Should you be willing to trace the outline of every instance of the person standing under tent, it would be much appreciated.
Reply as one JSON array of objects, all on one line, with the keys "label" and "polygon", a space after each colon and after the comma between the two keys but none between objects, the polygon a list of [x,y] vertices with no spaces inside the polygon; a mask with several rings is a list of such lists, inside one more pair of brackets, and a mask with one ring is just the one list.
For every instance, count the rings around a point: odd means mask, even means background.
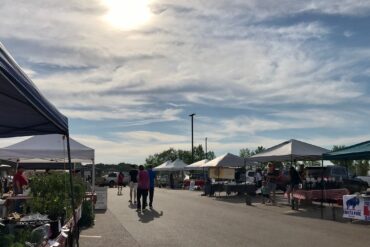
[{"label": "person standing under tent", "polygon": [[117,195],[122,195],[123,182],[124,178],[124,174],[121,172],[123,171],[119,172],[119,174],[117,180],[117,189],[118,187]]},{"label": "person standing under tent", "polygon": [[267,180],[267,186],[269,190],[270,194],[272,194],[271,199],[272,204],[275,205],[276,203],[276,193],[277,181],[279,174],[277,170],[276,171],[275,166],[273,163],[269,163],[268,165]]},{"label": "person standing under tent", "polygon": [[[13,179],[13,190],[15,195],[23,194],[23,187],[27,185],[28,185],[28,180],[26,176],[24,174],[24,168],[21,166],[19,166],[17,171]],[[15,211],[19,213],[21,212],[21,206],[22,200],[15,200]]]},{"label": "person standing under tent", "polygon": [[130,198],[129,202],[132,203],[132,198],[134,193],[134,203],[136,203],[137,194],[138,182],[137,178],[138,176],[138,172],[136,168],[135,170],[135,166],[132,166],[132,171],[131,169],[129,173],[130,177]]},{"label": "person standing under tent", "polygon": [[28,180],[26,176],[24,174],[24,168],[21,166],[19,166],[17,171],[15,175],[14,176],[13,181],[13,185],[14,193],[15,195],[22,194],[23,194],[23,186],[29,185],[28,184]]},{"label": "person standing under tent", "polygon": [[137,211],[144,210],[146,209],[147,203],[147,199],[149,187],[149,182],[150,184],[148,172],[145,170],[143,165],[140,165],[139,167],[138,178],[137,197]]},{"label": "person standing under tent", "polygon": [[154,193],[155,181],[156,175],[155,171],[152,170],[152,166],[150,165],[149,165],[147,170],[149,177],[150,182],[149,191],[149,205],[150,209],[152,209]]}]

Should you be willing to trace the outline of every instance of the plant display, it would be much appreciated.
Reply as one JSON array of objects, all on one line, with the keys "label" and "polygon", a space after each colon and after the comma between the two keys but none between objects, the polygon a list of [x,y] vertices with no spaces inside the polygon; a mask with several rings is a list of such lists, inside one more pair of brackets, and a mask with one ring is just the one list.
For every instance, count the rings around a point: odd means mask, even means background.
[{"label": "plant display", "polygon": [[94,217],[92,202],[87,200],[86,200],[82,202],[82,214],[81,218],[79,222],[79,225],[83,227],[88,227],[93,225],[94,224],[94,220],[95,216]]},{"label": "plant display", "polygon": [[[57,220],[58,218],[69,217],[72,215],[71,194],[69,179],[68,174],[64,173],[53,173],[47,174],[37,175],[31,178],[31,182],[30,185],[32,198],[30,202],[31,210],[34,212],[38,212],[42,214],[48,215],[51,220]],[[75,203],[76,206],[80,205],[84,196],[85,192],[85,187],[83,181],[78,177],[73,177],[73,188]]]}]

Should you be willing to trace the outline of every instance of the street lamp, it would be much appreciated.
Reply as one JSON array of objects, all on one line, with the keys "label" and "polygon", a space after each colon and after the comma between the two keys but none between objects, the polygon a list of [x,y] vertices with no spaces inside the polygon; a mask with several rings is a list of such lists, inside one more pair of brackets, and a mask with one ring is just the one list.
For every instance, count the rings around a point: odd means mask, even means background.
[{"label": "street lamp", "polygon": [[207,137],[205,137],[205,159],[208,159],[207,154]]},{"label": "street lamp", "polygon": [[192,138],[191,143],[192,159],[192,164],[194,161],[194,142],[193,127],[193,122],[194,116],[197,114],[193,113],[189,115],[191,118],[191,140]]}]

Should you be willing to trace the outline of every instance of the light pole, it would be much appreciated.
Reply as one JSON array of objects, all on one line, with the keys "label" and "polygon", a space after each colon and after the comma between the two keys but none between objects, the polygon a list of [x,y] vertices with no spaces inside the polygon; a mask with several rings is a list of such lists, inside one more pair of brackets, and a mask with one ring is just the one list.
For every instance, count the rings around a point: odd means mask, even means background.
[{"label": "light pole", "polygon": [[207,137],[205,137],[205,159],[209,158],[207,156]]},{"label": "light pole", "polygon": [[191,118],[191,143],[192,147],[191,145],[192,157],[192,164],[194,161],[194,141],[193,128],[193,124],[194,116],[197,114],[193,113],[189,115]]}]

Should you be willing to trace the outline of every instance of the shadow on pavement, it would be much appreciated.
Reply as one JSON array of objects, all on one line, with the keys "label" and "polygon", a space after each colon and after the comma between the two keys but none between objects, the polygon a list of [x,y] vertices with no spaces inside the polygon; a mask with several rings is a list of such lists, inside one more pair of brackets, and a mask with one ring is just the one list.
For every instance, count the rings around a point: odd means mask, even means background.
[{"label": "shadow on pavement", "polygon": [[150,209],[152,210],[145,210],[142,212],[138,211],[137,213],[139,218],[139,221],[143,223],[148,223],[156,218],[161,218],[159,217],[163,216],[163,211],[160,211],[160,213],[154,209]]},{"label": "shadow on pavement", "polygon": [[105,209],[96,209],[94,210],[95,214],[105,214],[107,210]]}]

